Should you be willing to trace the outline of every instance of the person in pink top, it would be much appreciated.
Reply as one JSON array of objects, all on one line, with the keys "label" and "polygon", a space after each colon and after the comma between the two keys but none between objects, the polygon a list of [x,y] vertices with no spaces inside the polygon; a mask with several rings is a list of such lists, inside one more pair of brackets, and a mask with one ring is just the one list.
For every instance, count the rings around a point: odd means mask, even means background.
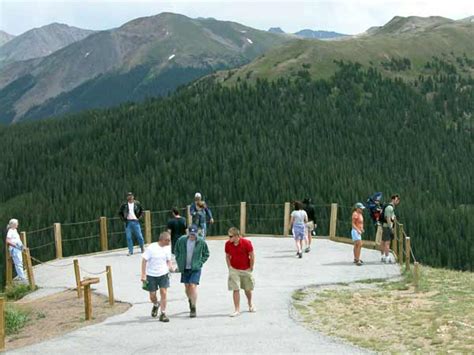
[{"label": "person in pink top", "polygon": [[361,236],[364,231],[364,227],[363,211],[366,207],[361,203],[359,202],[355,204],[354,209],[352,215],[352,227],[351,234],[354,245],[353,254],[354,252],[354,263],[359,266],[360,266],[364,263],[360,258],[362,244],[362,240]]},{"label": "person in pink top", "polygon": [[240,232],[237,228],[233,227],[228,230],[229,240],[225,243],[226,262],[229,270],[228,285],[229,291],[233,291],[234,312],[229,316],[234,317],[240,315],[240,289],[243,289],[248,300],[249,312],[255,312],[256,310],[252,302],[252,292],[254,288],[255,282],[252,274],[255,261],[255,256],[252,242],[241,236]]}]

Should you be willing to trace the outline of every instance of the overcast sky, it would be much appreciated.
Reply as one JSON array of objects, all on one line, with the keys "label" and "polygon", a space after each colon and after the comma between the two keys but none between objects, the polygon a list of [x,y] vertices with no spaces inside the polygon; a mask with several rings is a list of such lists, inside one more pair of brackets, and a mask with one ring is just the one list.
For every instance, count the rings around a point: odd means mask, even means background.
[{"label": "overcast sky", "polygon": [[153,15],[163,12],[171,12],[183,14],[192,17],[213,17],[220,20],[229,20],[266,31],[270,27],[280,27],[286,32],[294,32],[306,28],[352,34],[363,32],[369,27],[383,25],[396,15],[405,16],[441,16],[453,19],[460,19],[474,15],[474,0],[433,0],[429,1],[405,0],[336,0],[332,1],[308,0],[283,1],[261,0],[254,1],[242,0],[176,0],[170,1],[150,0],[25,0],[0,0],[0,30],[16,35],[20,34],[32,28],[41,26],[54,22],[64,23],[76,27],[99,30],[117,27],[134,18]]}]

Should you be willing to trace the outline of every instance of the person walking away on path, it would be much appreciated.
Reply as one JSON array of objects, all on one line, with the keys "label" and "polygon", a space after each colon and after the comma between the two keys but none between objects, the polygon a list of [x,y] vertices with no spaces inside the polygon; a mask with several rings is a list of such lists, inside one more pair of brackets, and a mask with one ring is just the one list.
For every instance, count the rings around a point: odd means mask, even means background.
[{"label": "person walking away on path", "polygon": [[187,226],[186,219],[180,215],[179,211],[175,206],[172,210],[172,216],[167,224],[167,229],[171,236],[171,244],[172,254],[175,254],[175,250],[177,241],[180,237],[186,234],[186,230]]},{"label": "person walking away on path", "polygon": [[298,201],[294,202],[295,210],[291,214],[290,223],[297,250],[297,254],[296,254],[298,258],[302,258],[303,250],[303,241],[306,237],[306,224],[308,221],[308,217],[306,211],[304,211],[302,202]]},{"label": "person walking away on path", "polygon": [[398,194],[391,195],[391,202],[385,206],[382,214],[383,218],[382,233],[382,239],[383,253],[381,261],[385,263],[391,263],[392,261],[390,255],[390,246],[391,242],[394,238],[394,233],[393,229],[396,218],[395,213],[395,208],[400,202],[400,198]]},{"label": "person walking away on path", "polygon": [[312,238],[312,234],[316,227],[315,218],[315,209],[310,198],[305,198],[303,201],[304,205],[304,209],[307,213],[308,221],[306,225],[307,235],[307,246],[305,250],[306,253],[310,251],[311,250]]},{"label": "person walking away on path", "polygon": [[364,262],[360,259],[362,244],[362,234],[364,231],[364,224],[363,211],[365,207],[361,202],[357,202],[353,210],[352,215],[352,228],[351,232],[352,240],[354,243],[354,247],[353,251],[354,255],[354,263],[360,267]]},{"label": "person walking away on path", "polygon": [[23,282],[26,281],[23,265],[22,250],[23,252],[24,247],[21,241],[20,236],[17,229],[18,229],[19,223],[17,219],[11,219],[7,226],[7,231],[6,242],[8,246],[10,254],[12,258],[15,268],[17,276],[16,275],[15,279]]},{"label": "person walking away on path", "polygon": [[202,268],[204,264],[208,259],[210,254],[208,246],[205,240],[197,235],[198,229],[196,225],[191,225],[188,229],[188,234],[180,237],[176,245],[175,254],[179,272],[181,272],[181,283],[184,283],[186,296],[187,296],[190,310],[190,317],[192,318],[196,317],[197,287],[199,285]]},{"label": "person walking away on path", "polygon": [[139,244],[142,254],[144,251],[144,241],[139,220],[143,213],[143,209],[139,201],[135,200],[134,196],[132,192],[127,192],[127,202],[122,204],[119,211],[119,215],[122,220],[125,224],[125,231],[128,249],[128,256],[133,255],[133,246],[132,234],[134,234]]},{"label": "person walking away on path", "polygon": [[255,261],[255,256],[253,246],[251,241],[241,236],[240,231],[235,227],[231,227],[228,231],[228,235],[229,239],[225,245],[226,261],[229,272],[228,281],[228,289],[233,292],[234,312],[229,316],[234,317],[240,315],[240,289],[244,290],[248,302],[249,312],[255,312],[256,309],[252,301],[252,293],[254,289],[255,281],[254,282],[253,272]]},{"label": "person walking away on path", "polygon": [[203,226],[197,226],[202,229],[202,233],[205,240],[207,232],[208,223],[213,225],[214,221],[211,209],[207,206],[206,202],[202,200],[202,196],[200,192],[196,192],[193,202],[190,207],[190,213],[192,217],[193,224],[198,224],[194,222],[201,216],[197,216],[198,208],[204,211],[205,217]]},{"label": "person walking away on path", "polygon": [[[171,246],[170,248],[171,236],[169,232],[161,232],[158,242],[150,244],[144,252],[142,256],[141,271],[141,281],[146,283],[146,288],[149,292],[150,300],[153,304],[151,315],[155,319],[158,314],[158,310],[161,306],[161,311],[159,319],[162,322],[169,322],[169,318],[166,316],[167,298],[167,290],[170,286],[169,271],[172,270],[171,259]],[[160,301],[158,301],[156,293],[159,288],[160,294]]]},{"label": "person walking away on path", "polygon": [[205,205],[204,201],[198,201],[196,204],[195,212],[192,218],[192,223],[196,225],[198,227],[199,231],[199,235],[205,239],[206,235],[206,223],[207,217],[205,209]]}]

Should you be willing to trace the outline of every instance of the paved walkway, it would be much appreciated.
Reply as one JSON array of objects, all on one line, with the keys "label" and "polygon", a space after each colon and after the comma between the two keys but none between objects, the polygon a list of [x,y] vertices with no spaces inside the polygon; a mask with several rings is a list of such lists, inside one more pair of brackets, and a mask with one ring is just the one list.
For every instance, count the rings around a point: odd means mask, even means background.
[{"label": "paved walkway", "polygon": [[[346,282],[371,278],[387,278],[399,276],[398,266],[381,264],[379,260],[379,252],[364,249],[361,254],[366,265],[359,267],[352,264],[352,246],[324,240],[316,240],[312,251],[301,259],[296,259],[292,238],[250,238],[254,244],[256,255],[255,275],[257,284],[255,294],[256,313],[243,312],[240,317],[232,318],[228,316],[233,309],[231,295],[227,290],[227,271],[225,262],[224,241],[208,241],[211,257],[205,266],[199,288],[197,308],[198,318],[189,319],[188,304],[178,274],[172,274],[167,314],[170,318],[170,323],[163,323],[150,317],[151,305],[148,301],[148,294],[140,288],[140,253],[127,258],[125,250],[78,258],[81,267],[92,272],[104,270],[106,265],[112,266],[116,299],[134,304],[127,312],[110,318],[102,323],[82,328],[55,339],[21,349],[15,353],[63,354],[67,353],[112,354],[159,353],[163,354],[184,353],[325,353],[362,353],[366,351],[306,329],[291,317],[291,293],[297,289],[309,285]],[[61,268],[43,265],[36,268],[37,284],[44,288],[40,294],[59,291],[64,286],[71,288],[75,286],[73,267]],[[96,291],[107,295],[106,281],[103,274]],[[65,259],[51,263],[57,265],[70,263],[71,259]]]}]

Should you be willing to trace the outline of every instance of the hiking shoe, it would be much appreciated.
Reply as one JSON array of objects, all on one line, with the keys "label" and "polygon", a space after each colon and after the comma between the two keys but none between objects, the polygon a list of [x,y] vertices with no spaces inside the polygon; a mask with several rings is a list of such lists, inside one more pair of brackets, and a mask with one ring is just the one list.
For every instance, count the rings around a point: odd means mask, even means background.
[{"label": "hiking shoe", "polygon": [[195,318],[196,316],[196,306],[191,304],[190,307],[190,318]]},{"label": "hiking shoe", "polygon": [[308,247],[304,250],[305,252],[306,253],[307,253],[311,251],[311,249],[312,248]]},{"label": "hiking shoe", "polygon": [[140,246],[141,252],[142,253],[144,253],[144,246]]},{"label": "hiking shoe", "polygon": [[156,318],[158,314],[158,310],[160,306],[160,305],[159,301],[158,304],[154,304],[152,308],[151,315],[154,318]]},{"label": "hiking shoe", "polygon": [[128,251],[127,256],[130,256],[134,254],[129,252]]},{"label": "hiking shoe", "polygon": [[164,314],[166,313],[161,313],[159,319],[159,321],[164,322],[169,322],[169,318]]},{"label": "hiking shoe", "polygon": [[299,252],[298,257],[299,258],[301,259],[303,254],[302,252]]},{"label": "hiking shoe", "polygon": [[356,262],[357,267],[358,266],[362,266],[363,264],[360,260]]}]

